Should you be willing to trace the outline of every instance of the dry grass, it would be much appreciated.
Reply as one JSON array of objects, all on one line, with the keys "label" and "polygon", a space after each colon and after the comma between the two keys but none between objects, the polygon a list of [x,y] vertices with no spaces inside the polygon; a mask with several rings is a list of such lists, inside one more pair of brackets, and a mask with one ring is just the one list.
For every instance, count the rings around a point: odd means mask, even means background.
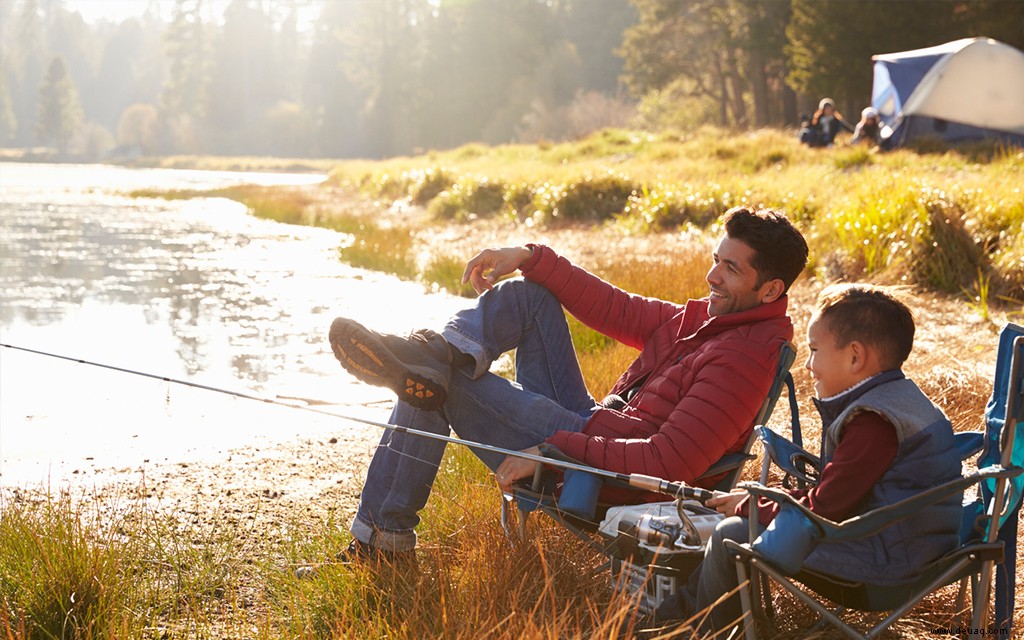
[{"label": "dry grass", "polygon": [[[340,229],[366,250],[355,258],[381,270],[398,258],[408,274],[428,274],[428,285],[458,291],[459,265],[483,247],[532,241],[546,243],[615,284],[642,294],[677,300],[704,295],[709,250],[717,232],[706,221],[728,204],[764,202],[784,209],[806,231],[812,246],[814,276],[799,281],[790,294],[799,356],[794,370],[806,444],[814,451],[822,433],[810,400],[812,384],[802,367],[804,338],[810,306],[823,283],[835,278],[905,282],[920,327],[907,372],[949,414],[956,430],[978,429],[990,389],[998,327],[1020,304],[1001,307],[963,298],[964,265],[927,252],[935,242],[954,250],[981,246],[1004,294],[1024,281],[1020,232],[1024,213],[1019,156],[915,155],[905,151],[882,156],[841,148],[830,154],[802,148],[778,131],[726,136],[712,130],[679,137],[610,130],[574,144],[461,149],[382,163],[344,163],[329,186],[292,195],[238,194],[239,199],[262,197],[257,213]],[[419,574],[379,574],[349,567],[328,567],[313,580],[299,582],[280,569],[314,558],[329,558],[347,542],[341,523],[332,518],[312,527],[300,509],[291,514],[284,541],[272,542],[255,527],[190,531],[161,515],[143,511],[131,521],[92,519],[86,533],[61,541],[44,510],[20,512],[26,527],[0,539],[0,564],[27,540],[45,541],[54,552],[72,542],[85,559],[103,559],[111,526],[120,527],[118,540],[143,540],[150,547],[103,577],[114,585],[152,585],[153,600],[113,605],[112,623],[86,637],[169,637],[608,638],[636,636],[635,607],[596,569],[602,559],[548,523],[537,522],[531,544],[511,546],[497,525],[498,493],[485,469],[467,451],[450,449],[423,517]],[[600,398],[636,354],[573,323],[581,364],[592,392]],[[934,630],[958,626],[952,590],[946,589],[913,610],[886,638],[946,638]],[[811,632],[815,619],[791,598],[775,594],[778,619],[760,631],[769,638],[839,637],[834,632]],[[602,194],[591,187],[599,181],[617,192],[624,183],[640,186],[626,201],[632,212],[609,224],[583,224],[598,208],[571,209]],[[21,638],[36,621],[12,588],[27,577],[1,584],[0,634]],[[425,207],[439,197],[451,222],[441,225],[424,216]],[[784,402],[769,424],[778,430],[789,430]],[[494,206],[495,189],[479,190],[482,183],[502,185],[506,206]],[[1024,588],[1017,595],[1016,629],[1024,629]],[[376,203],[353,199],[354,188],[375,194]],[[169,603],[164,588],[171,575],[180,580]],[[38,569],[34,582],[43,593],[50,575]],[[747,467],[744,480],[758,477],[759,459]],[[690,637],[687,628],[676,628],[662,637]],[[151,618],[143,626],[132,611],[145,611]],[[11,505],[3,504],[4,524],[11,524]],[[934,294],[935,286],[953,287],[950,294]],[[685,219],[704,227],[676,226]]]}]

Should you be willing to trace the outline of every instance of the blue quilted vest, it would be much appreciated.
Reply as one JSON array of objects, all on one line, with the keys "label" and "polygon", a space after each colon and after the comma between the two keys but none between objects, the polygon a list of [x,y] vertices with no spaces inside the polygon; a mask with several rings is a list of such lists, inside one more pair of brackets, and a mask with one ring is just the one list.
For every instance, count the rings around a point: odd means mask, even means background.
[{"label": "blue quilted vest", "polygon": [[[899,448],[893,463],[872,490],[864,511],[890,505],[931,487],[958,478],[961,473],[961,465],[950,422],[941,410],[930,401],[917,386],[898,370],[891,370],[878,375],[844,394],[824,402],[816,401],[824,425],[829,425],[824,434],[821,455],[822,467],[831,460],[845,426],[858,412],[873,411],[883,416],[896,428]],[[894,585],[912,581],[929,563],[958,546],[962,508],[960,495],[954,495],[870,537],[859,540],[820,544],[804,562],[806,568],[870,584]]]}]

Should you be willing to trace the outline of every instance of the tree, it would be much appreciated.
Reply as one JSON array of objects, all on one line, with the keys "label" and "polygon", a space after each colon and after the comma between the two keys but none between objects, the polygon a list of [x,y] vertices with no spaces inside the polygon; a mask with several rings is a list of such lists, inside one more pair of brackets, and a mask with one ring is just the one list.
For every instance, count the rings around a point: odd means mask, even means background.
[{"label": "tree", "polygon": [[168,70],[161,93],[161,116],[165,148],[170,151],[177,150],[198,151],[199,139],[196,123],[203,119],[209,78],[207,69],[208,51],[207,40],[201,16],[203,0],[177,0],[171,23],[168,27],[164,39]]},{"label": "tree", "polygon": [[757,103],[758,120],[766,119],[771,111],[765,102],[768,98],[769,74],[781,76],[781,42],[765,36],[771,28],[779,29],[786,14],[786,6],[777,7],[778,2],[745,2],[741,0],[633,0],[639,15],[638,23],[625,31],[620,51],[625,59],[624,81],[634,96],[641,97],[652,92],[665,91],[674,96],[680,94],[699,110],[706,111],[713,103],[719,125],[750,125],[749,105],[752,99]]},{"label": "tree", "polygon": [[233,0],[224,12],[224,23],[219,40],[214,48],[205,112],[206,119],[217,130],[244,129],[279,98],[279,76],[274,46],[276,38],[270,19],[261,6],[253,6],[249,0]]},{"label": "tree", "polygon": [[151,154],[157,152],[158,110],[153,104],[136,103],[129,106],[124,110],[118,122],[116,133],[116,140],[119,145],[126,148],[135,148],[146,154]]},{"label": "tree", "polygon": [[25,0],[19,12],[9,24],[4,24],[5,37],[3,38],[4,62],[9,71],[9,89],[18,128],[15,144],[30,145],[35,137],[33,126],[36,121],[39,90],[44,76],[47,47],[42,16],[36,0]]},{"label": "tree", "polygon": [[580,89],[584,93],[596,91],[608,96],[617,94],[624,61],[616,52],[621,43],[623,31],[637,22],[638,16],[636,8],[630,3],[619,0],[557,0],[554,4],[558,29],[574,46],[579,59],[580,67],[579,77]]},{"label": "tree", "polygon": [[52,61],[40,91],[38,106],[37,137],[42,144],[54,144],[62,154],[67,151],[69,142],[82,123],[83,115],[76,87],[70,76],[65,62],[62,56],[57,56]]},{"label": "tree", "polygon": [[[793,15],[786,31],[789,42],[787,49],[790,70],[788,81],[793,88],[816,99],[826,95],[834,98],[843,109],[856,112],[870,100],[873,69],[871,55],[932,46],[969,35],[953,19],[959,6],[972,4],[957,0],[906,0],[899,2],[880,0],[849,2],[842,0],[792,0]],[[1020,4],[1001,2],[992,5]]]},{"label": "tree", "polygon": [[8,90],[7,74],[6,70],[0,67],[0,144],[5,144],[14,140],[17,132],[17,120],[12,106],[10,94]]},{"label": "tree", "polygon": [[[119,119],[126,108],[135,103],[158,103],[163,76],[163,57],[160,52],[162,23],[155,24],[149,20],[129,19],[109,31],[103,41],[102,55],[97,73],[89,88],[92,98],[93,118],[105,126],[116,131]],[[82,87],[84,95],[87,89]]]}]

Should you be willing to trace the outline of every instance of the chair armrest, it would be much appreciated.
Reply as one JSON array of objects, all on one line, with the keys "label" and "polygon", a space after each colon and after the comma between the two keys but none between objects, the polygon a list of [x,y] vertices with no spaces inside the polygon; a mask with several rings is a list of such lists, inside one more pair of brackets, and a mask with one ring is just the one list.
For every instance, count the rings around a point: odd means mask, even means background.
[{"label": "chair armrest", "polygon": [[818,483],[818,474],[820,470],[820,459],[816,456],[792,443],[787,439],[768,428],[763,426],[757,426],[755,430],[761,443],[765,454],[780,470],[802,482],[815,487]]},{"label": "chair armrest", "polygon": [[954,434],[956,448],[958,449],[961,462],[980,452],[984,446],[985,440],[985,433],[982,431],[970,431],[966,432],[959,432]]},{"label": "chair armrest", "polygon": [[749,454],[737,452],[724,455],[719,461],[713,464],[702,474],[697,479],[711,478],[743,466],[746,462],[755,458],[754,454]]},{"label": "chair armrest", "polygon": [[913,515],[921,509],[957,493],[961,493],[967,488],[989,478],[1014,477],[1024,473],[1022,468],[1005,468],[997,466],[991,466],[965,477],[956,479],[928,489],[896,503],[878,508],[837,523],[813,513],[789,494],[780,490],[749,482],[741,483],[740,487],[746,490],[754,496],[763,497],[783,505],[789,505],[796,508],[806,516],[823,534],[822,539],[832,542],[857,539],[873,535],[891,525]]}]

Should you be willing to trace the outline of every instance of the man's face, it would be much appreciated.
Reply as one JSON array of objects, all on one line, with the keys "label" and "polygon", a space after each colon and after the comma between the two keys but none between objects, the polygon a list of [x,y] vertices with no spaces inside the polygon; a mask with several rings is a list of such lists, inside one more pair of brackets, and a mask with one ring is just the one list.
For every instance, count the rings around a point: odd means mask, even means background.
[{"label": "man's face", "polygon": [[713,253],[714,264],[706,275],[706,280],[710,286],[709,305],[709,316],[715,316],[742,311],[761,304],[764,293],[773,281],[767,281],[757,288],[758,273],[750,263],[756,252],[743,241],[724,236]]}]

